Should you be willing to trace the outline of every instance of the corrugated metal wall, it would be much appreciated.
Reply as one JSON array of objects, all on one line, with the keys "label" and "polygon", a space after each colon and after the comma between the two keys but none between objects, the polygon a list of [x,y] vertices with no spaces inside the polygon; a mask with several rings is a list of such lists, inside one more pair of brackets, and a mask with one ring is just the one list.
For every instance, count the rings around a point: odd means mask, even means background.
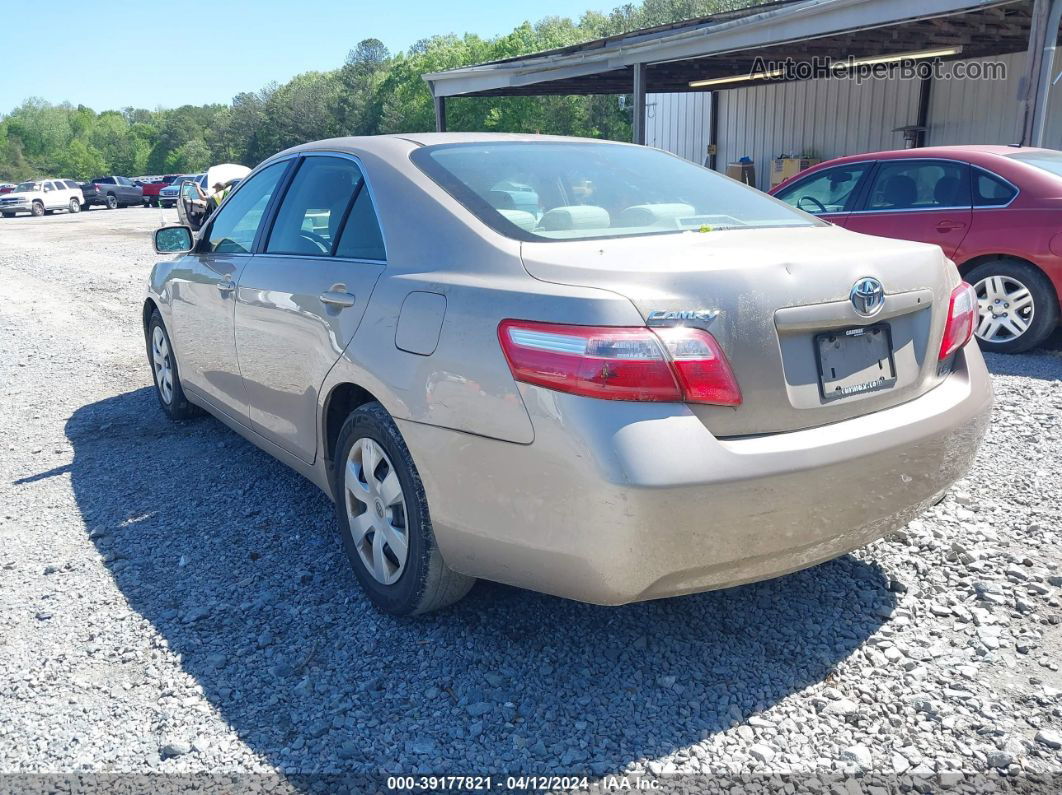
[{"label": "corrugated metal wall", "polygon": [[721,93],[719,104],[719,164],[737,161],[742,156],[752,157],[756,167],[758,188],[769,188],[770,161],[781,154],[798,155],[805,154],[824,159],[851,153],[903,147],[903,134],[891,132],[894,128],[914,123],[917,118],[919,82],[891,78],[858,84],[855,80],[826,79],[733,89]]},{"label": "corrugated metal wall", "polygon": [[[916,122],[920,82],[896,77],[857,84],[855,80],[826,79],[733,89],[719,92],[718,161],[720,169],[746,155],[756,164],[758,188],[768,189],[770,161],[779,154],[810,154],[823,159],[852,154],[904,147],[903,136],[892,129]],[[1007,64],[1007,80],[934,80],[930,96],[927,145],[994,143],[1012,143],[1020,137],[1021,111],[1017,92],[1024,70],[1025,52],[995,58]],[[647,100],[647,143],[703,164],[708,141],[710,95],[701,93],[648,95]],[[1052,90],[1046,146],[1062,149],[1062,80]]]},{"label": "corrugated metal wall", "polygon": [[704,164],[709,135],[710,93],[684,93],[648,94],[646,101],[646,145],[672,152],[692,161]]},{"label": "corrugated metal wall", "polygon": [[[1019,86],[1028,56],[1023,52],[986,59],[974,59],[979,62],[990,60],[1003,62],[1006,66],[1007,80],[948,79],[954,72],[955,64],[947,64],[943,76],[934,81],[930,97],[927,143],[931,145],[964,144],[1005,144],[1020,141],[1023,118],[1018,96]],[[964,66],[974,61],[963,61]]]}]

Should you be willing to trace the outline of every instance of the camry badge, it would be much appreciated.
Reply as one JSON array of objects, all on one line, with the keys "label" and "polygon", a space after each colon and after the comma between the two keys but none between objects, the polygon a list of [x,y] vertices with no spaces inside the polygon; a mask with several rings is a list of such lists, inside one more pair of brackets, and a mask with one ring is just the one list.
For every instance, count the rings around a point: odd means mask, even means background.
[{"label": "camry badge", "polygon": [[872,277],[864,277],[856,282],[853,286],[850,293],[850,299],[856,312],[861,315],[867,317],[875,315],[883,308],[885,300],[884,288],[880,281]]},{"label": "camry badge", "polygon": [[683,325],[705,328],[719,315],[719,310],[713,310],[701,309],[699,310],[687,310],[669,311],[659,310],[649,312],[647,319],[647,325],[661,327]]}]

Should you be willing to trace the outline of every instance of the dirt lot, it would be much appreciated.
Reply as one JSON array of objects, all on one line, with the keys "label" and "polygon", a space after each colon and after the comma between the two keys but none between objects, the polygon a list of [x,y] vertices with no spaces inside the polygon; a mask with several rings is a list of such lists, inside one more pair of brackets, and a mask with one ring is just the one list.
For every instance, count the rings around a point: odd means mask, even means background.
[{"label": "dirt lot", "polygon": [[144,286],[153,258],[149,231],[174,212],[133,208],[0,222],[0,773],[149,772],[307,773],[632,773],[710,775],[715,786],[745,773],[791,773],[802,783],[846,772],[867,772],[895,782],[923,776],[934,789],[961,781],[982,788],[1004,780],[1045,792],[1051,775],[1062,775],[1062,531],[1062,359],[1057,348],[991,361],[998,401],[991,431],[972,473],[947,500],[891,539],[812,570],[744,588],[621,608],[596,608],[482,582],[454,610],[403,622],[376,615],[359,595],[334,531],[330,505],[313,487],[209,418],[174,426],[164,418],[151,391],[139,316]]}]

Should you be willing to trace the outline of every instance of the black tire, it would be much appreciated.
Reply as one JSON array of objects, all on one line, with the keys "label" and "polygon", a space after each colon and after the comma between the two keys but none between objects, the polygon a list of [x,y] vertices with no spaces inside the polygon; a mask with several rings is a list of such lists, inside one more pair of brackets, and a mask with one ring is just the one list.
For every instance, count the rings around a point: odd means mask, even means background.
[{"label": "black tire", "polygon": [[[172,345],[167,331],[159,313],[154,311],[148,324],[145,337],[148,359],[156,389],[156,396],[162,409],[171,419],[176,421],[188,419],[202,414],[203,410],[188,401],[183,391],[175,358],[172,352]],[[160,330],[166,344],[166,353],[170,368],[172,383],[169,401],[165,397],[163,388],[160,384],[160,374],[154,363],[153,341],[156,327]]]},{"label": "black tire", "polygon": [[12,213],[6,212],[1,214],[4,216],[2,217],[7,218],[11,218],[15,217],[15,213]]},{"label": "black tire", "polygon": [[38,201],[34,201],[31,206],[31,215],[35,217],[42,217],[45,213],[45,209],[42,203]]},{"label": "black tire", "polygon": [[118,206],[118,201],[116,196],[112,194],[108,194],[106,197],[106,208],[110,210],[116,209]]},{"label": "black tire", "polygon": [[79,200],[75,198],[71,198],[68,205],[68,210],[71,214],[75,214],[81,212],[81,204]]},{"label": "black tire", "polygon": [[[423,485],[407,447],[394,421],[380,403],[372,402],[364,405],[352,412],[339,432],[332,470],[332,483],[339,531],[356,577],[375,607],[384,612],[399,616],[422,614],[440,609],[456,602],[468,593],[475,580],[448,568],[437,547]],[[362,560],[351,530],[349,513],[353,498],[348,496],[345,484],[346,461],[355,442],[363,438],[372,439],[393,463],[401,487],[404,500],[404,520],[408,547],[404,570],[393,584],[384,584],[375,578]]]},{"label": "black tire", "polygon": [[977,338],[981,349],[987,352],[1004,353],[1020,353],[1038,346],[1055,330],[1059,320],[1059,301],[1051,282],[1038,268],[1021,261],[1005,258],[980,263],[965,274],[965,280],[976,287],[985,280],[997,276],[1016,282],[1028,289],[1032,299],[1032,317],[1025,332],[1019,335],[996,341]]}]

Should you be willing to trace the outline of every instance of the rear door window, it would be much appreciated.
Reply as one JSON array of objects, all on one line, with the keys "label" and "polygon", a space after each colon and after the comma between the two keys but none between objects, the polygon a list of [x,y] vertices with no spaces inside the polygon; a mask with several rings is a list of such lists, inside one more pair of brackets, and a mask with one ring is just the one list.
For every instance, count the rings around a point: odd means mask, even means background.
[{"label": "rear door window", "polygon": [[357,195],[341,232],[335,252],[336,256],[357,259],[386,260],[384,243],[376,212],[368,189],[363,179],[359,186]]},{"label": "rear door window", "polygon": [[362,181],[360,169],[354,161],[344,158],[328,156],[309,156],[304,158],[282,201],[266,247],[266,253],[311,256],[327,256],[332,253],[352,200]]},{"label": "rear door window", "polygon": [[996,207],[1008,205],[1017,194],[1017,190],[1014,186],[993,174],[979,169],[974,169],[973,190],[974,207]]},{"label": "rear door window", "polygon": [[870,189],[866,207],[868,211],[924,210],[948,208],[969,208],[971,204],[969,167],[964,164],[950,161],[920,160],[881,161]]}]

